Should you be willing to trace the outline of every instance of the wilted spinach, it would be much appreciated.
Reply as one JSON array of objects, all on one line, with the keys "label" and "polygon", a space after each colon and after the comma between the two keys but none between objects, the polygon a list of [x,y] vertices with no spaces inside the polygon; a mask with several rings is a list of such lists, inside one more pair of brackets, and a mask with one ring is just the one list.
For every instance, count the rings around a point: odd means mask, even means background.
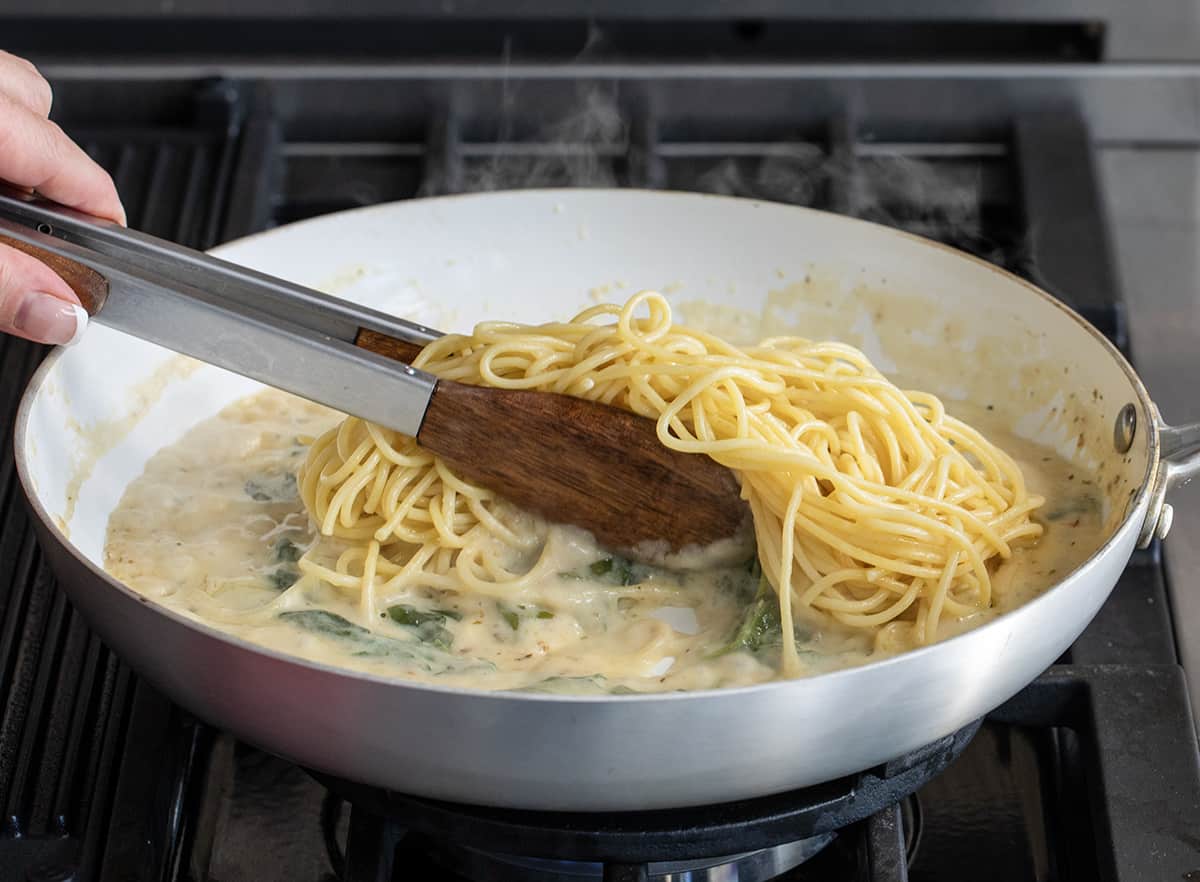
[{"label": "wilted spinach", "polygon": [[295,475],[289,471],[276,475],[262,475],[258,477],[249,479],[244,483],[244,491],[253,500],[263,502],[279,502],[295,500],[298,496],[298,487]]},{"label": "wilted spinach", "polygon": [[274,547],[274,559],[278,562],[295,562],[299,560],[303,553],[301,549],[293,542],[289,538],[283,537],[278,540]]},{"label": "wilted spinach", "polygon": [[741,650],[758,653],[763,647],[782,645],[782,629],[778,597],[765,576],[760,575],[758,590],[738,628],[716,654],[720,655]]},{"label": "wilted spinach", "polygon": [[388,607],[387,616],[398,624],[412,629],[417,638],[423,642],[448,650],[453,642],[453,635],[444,625],[448,618],[456,620],[461,619],[461,614],[452,610],[419,610],[406,604],[399,604]]},{"label": "wilted spinach", "polygon": [[317,609],[280,612],[279,618],[303,629],[346,642],[353,656],[372,658],[386,658],[413,663],[429,673],[443,673],[449,670],[463,670],[475,668],[495,669],[491,663],[476,659],[466,660],[450,655],[441,648],[423,643],[418,640],[402,640],[377,634],[334,613]]},{"label": "wilted spinach", "polygon": [[283,591],[290,587],[299,579],[301,575],[297,569],[289,566],[279,566],[267,577],[268,581],[275,590]]}]

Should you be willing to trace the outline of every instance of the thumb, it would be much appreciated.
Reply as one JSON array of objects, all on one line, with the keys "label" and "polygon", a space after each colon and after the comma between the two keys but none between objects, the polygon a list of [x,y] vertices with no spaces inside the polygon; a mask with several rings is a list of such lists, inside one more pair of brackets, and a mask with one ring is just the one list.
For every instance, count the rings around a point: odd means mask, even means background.
[{"label": "thumb", "polygon": [[87,324],[87,315],[71,288],[53,271],[36,259],[6,245],[0,244],[0,332],[9,333],[38,342],[54,344],[71,344],[78,340]]}]

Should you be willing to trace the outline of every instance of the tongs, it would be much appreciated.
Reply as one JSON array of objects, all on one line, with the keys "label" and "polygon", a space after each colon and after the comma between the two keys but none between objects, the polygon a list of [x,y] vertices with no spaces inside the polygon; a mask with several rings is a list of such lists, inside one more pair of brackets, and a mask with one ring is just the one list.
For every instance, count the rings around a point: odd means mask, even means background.
[{"label": "tongs", "polygon": [[81,213],[0,183],[0,240],[44,260],[69,283],[93,321],[414,437],[467,478],[554,521],[576,524],[591,531],[604,546],[635,554],[663,541],[672,552],[743,534],[747,512],[733,474],[705,456],[682,454],[660,444],[652,420],[603,404],[551,393],[483,388],[442,380],[408,364],[440,332]]}]

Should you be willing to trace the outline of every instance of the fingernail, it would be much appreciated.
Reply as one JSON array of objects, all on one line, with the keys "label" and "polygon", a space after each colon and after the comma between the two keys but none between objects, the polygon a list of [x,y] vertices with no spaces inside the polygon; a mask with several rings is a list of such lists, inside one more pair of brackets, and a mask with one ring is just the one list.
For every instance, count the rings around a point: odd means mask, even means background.
[{"label": "fingernail", "polygon": [[88,326],[89,316],[87,312],[81,305],[75,304],[70,304],[75,320],[75,330],[71,338],[62,345],[69,346],[73,346],[81,340]]},{"label": "fingernail", "polygon": [[14,329],[32,338],[46,343],[72,345],[81,338],[87,325],[88,314],[80,305],[66,302],[45,292],[34,292],[25,297],[14,318]]}]

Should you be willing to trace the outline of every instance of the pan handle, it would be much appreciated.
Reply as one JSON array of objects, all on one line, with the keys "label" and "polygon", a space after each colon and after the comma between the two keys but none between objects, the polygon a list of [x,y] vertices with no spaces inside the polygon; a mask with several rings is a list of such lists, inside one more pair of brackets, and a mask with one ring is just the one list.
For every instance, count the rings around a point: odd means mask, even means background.
[{"label": "pan handle", "polygon": [[1138,543],[1138,548],[1146,548],[1155,538],[1164,539],[1169,531],[1173,522],[1173,507],[1165,501],[1165,494],[1172,488],[1186,484],[1200,473],[1200,422],[1178,426],[1167,425],[1159,420],[1158,426],[1159,446],[1159,465],[1147,514]]},{"label": "pan handle", "polygon": [[1161,425],[1159,429],[1160,441],[1160,460],[1165,468],[1168,487],[1182,485],[1200,473],[1200,422],[1186,425],[1178,426]]}]

